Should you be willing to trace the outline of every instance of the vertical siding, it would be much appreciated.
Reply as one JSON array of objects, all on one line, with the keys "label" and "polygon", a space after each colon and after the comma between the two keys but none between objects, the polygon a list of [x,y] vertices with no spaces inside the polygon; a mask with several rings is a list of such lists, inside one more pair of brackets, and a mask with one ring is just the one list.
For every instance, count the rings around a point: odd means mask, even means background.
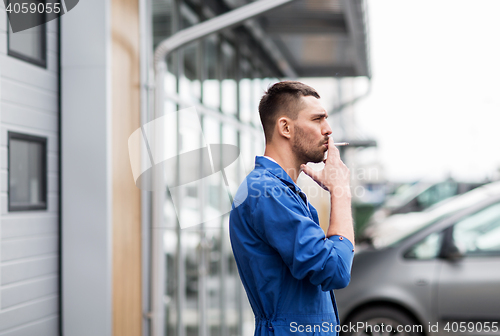
[{"label": "vertical siding", "polygon": [[[0,21],[0,335],[19,336],[33,335],[42,336],[58,336],[59,311],[58,300],[59,287],[58,252],[58,199],[59,195],[58,176],[58,77],[57,22],[53,21],[47,23],[47,69],[7,56],[7,20],[3,2],[0,2]],[[7,167],[7,131],[12,131],[46,137],[48,154],[47,161],[48,210],[30,211],[8,212],[7,207],[8,176]]]}]

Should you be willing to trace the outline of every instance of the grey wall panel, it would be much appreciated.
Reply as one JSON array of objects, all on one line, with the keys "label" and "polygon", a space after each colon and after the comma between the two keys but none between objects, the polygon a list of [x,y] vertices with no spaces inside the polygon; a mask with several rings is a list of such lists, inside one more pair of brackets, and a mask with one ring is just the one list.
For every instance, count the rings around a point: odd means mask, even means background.
[{"label": "grey wall panel", "polygon": [[7,35],[4,33],[0,33],[0,54],[5,55],[7,54]]},{"label": "grey wall panel", "polygon": [[0,336],[49,336],[58,335],[58,319],[56,315],[51,317],[42,319],[19,328],[14,328],[5,332],[0,334]]},{"label": "grey wall panel", "polygon": [[57,94],[58,86],[57,80],[58,82],[57,74],[46,70],[46,69],[36,66],[31,66],[27,67],[25,62],[7,55],[0,55],[0,64],[2,64],[2,77],[8,78],[19,82],[34,86],[43,90],[51,91]]},{"label": "grey wall panel", "polygon": [[78,7],[61,18],[62,104],[62,182],[61,189],[64,196],[62,206],[62,238],[63,262],[62,266],[63,334],[74,336],[112,336],[112,225],[111,122],[111,21],[110,0],[86,0],[79,2]]},{"label": "grey wall panel", "polygon": [[57,52],[55,51],[50,51],[48,52],[47,69],[48,71],[57,72],[58,68],[57,58]]},{"label": "grey wall panel", "polygon": [[0,173],[0,191],[3,192],[7,192],[8,190],[8,171],[6,170],[1,170]]},{"label": "grey wall panel", "polygon": [[[0,169],[7,169],[7,150],[6,146],[0,146]],[[2,111],[2,108],[0,104],[0,111]]]},{"label": "grey wall panel", "polygon": [[4,1],[0,2],[0,32],[6,33],[7,23],[7,15],[5,10]]},{"label": "grey wall panel", "polygon": [[53,92],[42,90],[36,87],[17,81],[8,78],[2,77],[0,84],[2,88],[2,101],[8,102],[22,106],[34,108],[41,111],[46,111],[55,115],[58,113],[58,107],[57,94]]},{"label": "grey wall panel", "polygon": [[[52,20],[54,21],[48,21],[50,22],[46,23],[47,27],[47,32],[50,34],[57,34],[57,24],[56,20]],[[55,35],[56,37],[57,39],[57,35]]]},{"label": "grey wall panel", "polygon": [[27,324],[58,313],[58,296],[41,299],[25,304],[1,311],[0,314],[0,332]]},{"label": "grey wall panel", "polygon": [[49,193],[47,196],[48,204],[48,209],[44,211],[47,213],[57,214],[59,210],[59,202],[58,204],[59,198],[58,193],[54,194]]},{"label": "grey wall panel", "polygon": [[20,261],[13,261],[2,266],[1,273],[1,285],[5,285],[20,281],[32,279],[41,276],[46,276],[52,274],[57,274],[58,270],[58,256],[55,254],[51,256],[43,258],[37,258]]},{"label": "grey wall panel", "polygon": [[[7,20],[5,10],[0,10],[0,184],[0,336],[57,336],[59,320],[59,277],[58,178],[58,103],[59,99],[58,84],[58,44],[57,21],[47,22],[47,68],[41,67],[7,55]],[[7,212],[7,163],[8,159],[7,146],[7,131],[47,137],[48,162],[48,210]],[[5,7],[0,1],[0,8]]]},{"label": "grey wall panel", "polygon": [[[6,102],[4,102],[1,107],[2,111],[2,121],[5,126],[9,127],[14,126],[20,128],[18,126],[25,127],[23,133],[33,133],[32,129],[37,131],[36,132],[42,136],[49,134],[56,139],[55,137],[57,133],[57,116],[51,113],[48,113],[44,111],[40,111],[30,107],[26,107]],[[9,130],[14,131],[10,127]],[[49,131],[50,133],[44,131]]]},{"label": "grey wall panel", "polygon": [[57,294],[58,287],[57,276],[51,275],[53,276],[44,277],[37,279],[33,279],[19,283],[3,286],[0,295],[1,309],[5,309],[10,307],[16,305],[51,295]]},{"label": "grey wall panel", "polygon": [[44,214],[43,216],[40,214],[28,214],[24,213],[19,213],[14,216],[9,216],[2,219],[1,224],[2,239],[15,238],[44,235],[50,235],[48,234],[56,235],[58,232],[58,217],[54,214]]},{"label": "grey wall panel", "polygon": [[[59,172],[58,159],[58,153],[56,152],[50,152],[49,150],[47,157],[47,169],[48,173],[57,173]],[[2,155],[1,151],[0,153],[0,157]]]},{"label": "grey wall panel", "polygon": [[57,194],[59,190],[58,183],[58,174],[56,173],[48,173],[47,178],[47,191],[49,194],[50,195],[57,197]]},{"label": "grey wall panel", "polygon": [[1,241],[1,262],[12,260],[54,253],[58,251],[58,236],[48,236],[46,237],[29,238],[23,239],[7,240]]},{"label": "grey wall panel", "polygon": [[56,33],[51,33],[50,31],[47,35],[47,49],[48,53],[57,53],[57,37]]},{"label": "grey wall panel", "polygon": [[[21,106],[15,104],[4,102],[1,107],[2,113],[2,121],[5,126],[23,126],[27,128],[34,129],[39,133],[43,130],[52,132],[50,134],[55,138],[57,130],[57,115],[29,107]],[[25,132],[30,132],[30,130],[26,128]]]},{"label": "grey wall panel", "polygon": [[[63,263],[62,268],[63,280],[64,334],[75,336],[111,336],[112,328],[111,292],[112,276],[112,258],[111,183],[109,142],[107,138],[110,134],[110,125],[107,121],[106,68],[69,68],[64,71],[63,77],[72,78],[74,82],[62,82],[67,100],[72,102],[62,107],[73,112],[63,119],[62,150],[63,169],[62,192],[64,196],[62,216],[63,228]],[[79,11],[85,3],[95,3],[95,0],[79,4]]]},{"label": "grey wall panel", "polygon": [[[58,173],[59,171],[58,161],[58,157],[57,153],[49,152],[48,151],[47,160],[47,169],[48,173]],[[2,153],[0,150],[0,158],[2,154]]]},{"label": "grey wall panel", "polygon": [[19,328],[15,328],[0,334],[0,336],[47,336],[58,335],[58,322],[57,315],[53,317],[45,318],[43,319]]}]

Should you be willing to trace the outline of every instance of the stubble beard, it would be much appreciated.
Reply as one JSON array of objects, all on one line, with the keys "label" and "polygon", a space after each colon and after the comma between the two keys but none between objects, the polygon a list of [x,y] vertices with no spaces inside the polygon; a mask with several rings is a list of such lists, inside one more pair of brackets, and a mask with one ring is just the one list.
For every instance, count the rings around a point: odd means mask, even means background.
[{"label": "stubble beard", "polygon": [[306,131],[299,127],[295,125],[295,135],[292,141],[292,149],[294,153],[300,161],[305,163],[310,162],[318,163],[323,161],[325,152],[323,148],[320,143],[314,145],[313,141],[308,140],[308,135]]}]

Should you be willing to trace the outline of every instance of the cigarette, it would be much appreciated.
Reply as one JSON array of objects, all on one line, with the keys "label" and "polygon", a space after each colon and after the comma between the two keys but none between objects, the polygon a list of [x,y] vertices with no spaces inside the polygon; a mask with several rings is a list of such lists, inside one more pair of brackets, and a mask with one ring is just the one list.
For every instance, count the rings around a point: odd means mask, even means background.
[{"label": "cigarette", "polygon": [[346,146],[350,144],[347,142],[341,142],[339,143],[333,143],[334,146]]}]

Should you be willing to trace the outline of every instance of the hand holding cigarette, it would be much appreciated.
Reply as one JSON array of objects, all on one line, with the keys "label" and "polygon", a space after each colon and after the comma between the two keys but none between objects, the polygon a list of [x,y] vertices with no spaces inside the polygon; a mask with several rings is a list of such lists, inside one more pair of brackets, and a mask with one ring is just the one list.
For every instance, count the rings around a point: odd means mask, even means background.
[{"label": "hand holding cigarette", "polygon": [[328,191],[332,194],[335,189],[342,190],[344,195],[348,195],[350,198],[350,174],[349,170],[341,160],[339,150],[334,146],[344,146],[349,144],[345,142],[339,143],[334,143],[332,138],[329,138],[328,145],[328,156],[323,162],[325,163],[325,167],[320,171],[316,171],[304,164],[300,166],[302,170],[324,189]]}]

